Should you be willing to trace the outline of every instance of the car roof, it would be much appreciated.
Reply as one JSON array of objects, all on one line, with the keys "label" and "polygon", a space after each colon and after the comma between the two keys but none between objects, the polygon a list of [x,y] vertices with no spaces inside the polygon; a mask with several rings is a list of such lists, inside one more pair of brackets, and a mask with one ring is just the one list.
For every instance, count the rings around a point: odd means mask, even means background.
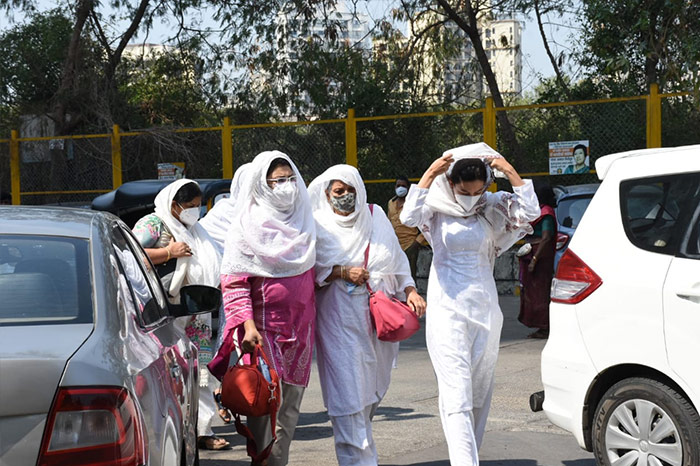
[{"label": "car roof", "polygon": [[74,237],[83,238],[90,238],[92,225],[96,221],[105,221],[109,215],[103,212],[93,211],[85,209],[58,207],[34,206],[0,206],[0,234],[27,234]]},{"label": "car roof", "polygon": [[[106,211],[119,215],[126,213],[135,209],[141,209],[145,207],[151,207],[158,192],[173,181],[171,180],[151,180],[145,180],[131,181],[123,184],[115,190],[97,197],[92,202],[91,209]],[[223,190],[228,190],[232,181],[223,179],[196,179],[195,181],[199,184],[202,191],[203,197],[202,201],[205,203],[213,196]]]},{"label": "car roof", "polygon": [[[623,158],[636,157],[657,154],[663,154],[666,156],[672,153],[691,152],[696,152],[700,151],[700,145],[689,145],[687,146],[683,146],[668,148],[655,148],[635,150],[607,155],[599,158],[595,161],[596,172],[600,180],[604,179],[612,164],[616,161]],[[665,159],[666,163],[669,162]]]}]

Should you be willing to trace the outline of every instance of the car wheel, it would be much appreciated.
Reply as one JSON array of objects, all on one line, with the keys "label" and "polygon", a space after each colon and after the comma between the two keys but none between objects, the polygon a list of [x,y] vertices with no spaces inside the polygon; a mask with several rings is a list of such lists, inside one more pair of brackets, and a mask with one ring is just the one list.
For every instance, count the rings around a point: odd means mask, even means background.
[{"label": "car wheel", "polygon": [[700,463],[700,419],[698,413],[684,397],[671,387],[651,379],[641,378],[630,378],[617,383],[606,392],[599,403],[594,417],[593,448],[598,464],[606,466],[680,466]]}]

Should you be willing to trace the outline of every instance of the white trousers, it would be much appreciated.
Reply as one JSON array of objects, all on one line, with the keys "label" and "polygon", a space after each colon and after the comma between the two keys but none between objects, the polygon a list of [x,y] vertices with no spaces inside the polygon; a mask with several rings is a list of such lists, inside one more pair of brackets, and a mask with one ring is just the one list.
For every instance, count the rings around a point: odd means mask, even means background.
[{"label": "white trousers", "polygon": [[336,454],[339,466],[377,466],[378,462],[377,452],[372,433],[372,429],[371,420],[377,407],[378,403],[368,406],[362,411],[353,414],[342,416],[330,416],[333,429]]},{"label": "white trousers", "polygon": [[197,429],[197,433],[198,437],[205,436],[212,436],[214,433],[211,427],[214,416],[218,413],[218,408],[213,397],[213,391],[212,387],[218,386],[218,382],[214,377],[210,375],[208,369],[200,375],[202,378],[206,377],[207,381],[206,385],[202,384],[198,387],[199,393],[199,405]]},{"label": "white trousers", "polygon": [[[275,433],[277,438],[268,459],[268,466],[287,466],[290,446],[298,420],[305,387],[292,385],[281,382],[281,402],[278,410]],[[270,421],[270,415],[260,417],[247,417],[247,424],[253,435],[259,451],[265,449],[272,440]]]},{"label": "white trousers", "polygon": [[440,415],[452,466],[475,466],[479,464],[478,452],[484,433],[493,391],[493,381],[503,318],[499,308],[494,308],[486,315],[485,322],[475,322],[460,312],[437,308],[427,313],[426,332],[428,349],[438,382]]}]

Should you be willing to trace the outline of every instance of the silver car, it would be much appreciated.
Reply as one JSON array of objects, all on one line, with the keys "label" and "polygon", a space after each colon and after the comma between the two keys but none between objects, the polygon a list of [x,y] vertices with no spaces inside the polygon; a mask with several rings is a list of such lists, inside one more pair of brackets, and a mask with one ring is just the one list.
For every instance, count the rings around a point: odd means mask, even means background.
[{"label": "silver car", "polygon": [[85,210],[56,208],[0,207],[0,465],[151,465],[176,466],[197,464],[196,425],[198,402],[197,350],[184,333],[186,316],[217,310],[222,297],[216,288],[198,286],[183,287],[181,305],[169,305],[159,280],[144,252],[123,222],[111,214]]}]

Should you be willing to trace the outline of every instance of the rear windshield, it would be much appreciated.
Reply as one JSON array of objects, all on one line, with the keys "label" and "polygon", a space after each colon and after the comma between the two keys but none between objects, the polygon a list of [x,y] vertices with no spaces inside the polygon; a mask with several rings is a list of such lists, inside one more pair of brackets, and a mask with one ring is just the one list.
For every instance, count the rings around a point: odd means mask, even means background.
[{"label": "rear windshield", "polygon": [[559,200],[557,206],[557,219],[560,225],[566,227],[573,228],[577,227],[593,196],[593,194],[588,195],[564,198]]},{"label": "rear windshield", "polygon": [[82,239],[39,236],[18,236],[0,235],[0,326],[4,326],[91,323],[93,319],[89,262],[88,241]]}]

